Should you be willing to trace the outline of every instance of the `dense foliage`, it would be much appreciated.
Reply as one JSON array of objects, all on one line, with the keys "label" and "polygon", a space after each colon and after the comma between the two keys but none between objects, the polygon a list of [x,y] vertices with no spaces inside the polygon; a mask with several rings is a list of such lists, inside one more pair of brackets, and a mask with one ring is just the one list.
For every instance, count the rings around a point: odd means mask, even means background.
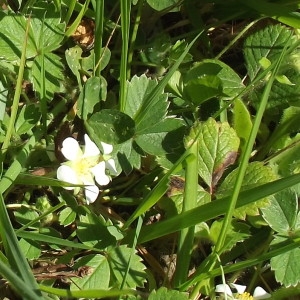
[{"label": "dense foliage", "polygon": [[300,70],[299,55],[300,1],[242,0],[131,0],[112,1],[96,0],[29,0],[0,1],[0,135],[1,149],[0,208],[0,295],[9,299],[233,299],[253,295],[255,299],[292,299],[300,294],[300,215],[298,205],[300,174]]}]

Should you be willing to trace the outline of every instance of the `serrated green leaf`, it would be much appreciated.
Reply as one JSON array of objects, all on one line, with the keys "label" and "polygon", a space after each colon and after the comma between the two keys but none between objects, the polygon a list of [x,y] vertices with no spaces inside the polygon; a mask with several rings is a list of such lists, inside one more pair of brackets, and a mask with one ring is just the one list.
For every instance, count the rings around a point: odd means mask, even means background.
[{"label": "serrated green leaf", "polygon": [[[282,50],[286,45],[291,46],[295,40],[295,36],[292,36],[291,31],[284,26],[278,24],[270,26],[258,31],[247,38],[244,47],[245,59],[248,72],[250,79],[253,80],[264,69],[258,61],[267,60],[274,64],[281,54]],[[299,57],[298,49],[284,58],[284,60],[277,74],[277,78],[274,82],[268,99],[267,112],[273,114],[280,114],[282,109],[284,109],[292,105],[298,106],[300,101],[299,72],[298,56]],[[254,107],[258,107],[264,87],[268,80],[268,75],[255,89],[250,92],[249,96]]]},{"label": "serrated green leaf", "polygon": [[31,240],[20,239],[19,244],[22,251],[24,255],[27,259],[31,260],[39,258],[39,257],[41,253],[41,248],[39,244],[39,243],[36,242]]},{"label": "serrated green leaf", "polygon": [[77,235],[81,242],[86,245],[100,249],[104,249],[106,247],[110,245],[114,245],[116,241],[115,239],[109,232],[102,217],[98,216],[91,212],[87,214],[79,216],[81,217],[77,225]]},{"label": "serrated green leaf", "polygon": [[295,194],[292,190],[287,189],[283,191],[274,195],[274,197],[271,197],[269,206],[265,208],[262,208],[263,217],[267,222],[272,229],[282,234],[287,235],[291,232],[296,229],[295,227],[298,209],[298,202],[297,198]]},{"label": "serrated green leaf", "polygon": [[122,144],[116,145],[115,149],[118,153],[117,155],[119,163],[125,173],[125,174],[129,174],[132,170],[134,168],[139,169],[141,166],[141,155],[143,155],[143,152],[135,142],[130,139]]},{"label": "serrated green leaf", "polygon": [[187,293],[180,292],[176,290],[169,290],[165,287],[162,287],[157,290],[153,290],[150,294],[148,298],[148,300],[185,300],[189,299]]},{"label": "serrated green leaf", "polygon": [[[27,21],[24,16],[15,14],[10,12],[6,13],[0,10],[0,46],[1,58],[6,60],[15,62],[19,62],[21,55],[21,51],[23,44],[25,40],[26,24]],[[33,32],[30,26],[27,42],[26,53],[26,58],[33,58],[37,54],[36,45]]]},{"label": "serrated green leaf", "polygon": [[97,253],[96,255],[88,255],[81,258],[74,264],[74,269],[77,269],[81,267],[88,267],[88,271],[86,276],[73,278],[70,288],[72,291],[77,290],[81,290],[104,289],[109,289],[110,274],[110,270],[108,262],[106,257]]},{"label": "serrated green leaf", "polygon": [[149,132],[149,128],[153,127],[165,117],[167,112],[168,105],[167,99],[167,95],[163,93],[158,96],[150,103],[146,101],[149,96],[154,89],[157,85],[157,81],[146,77],[144,74],[140,77],[134,76],[130,82],[128,82],[127,93],[127,99],[126,104],[124,109],[124,113],[128,114],[136,123],[136,133],[141,135],[145,131]]},{"label": "serrated green leaf", "polygon": [[61,225],[66,226],[70,225],[71,224],[75,221],[76,215],[76,214],[71,207],[67,207],[60,211],[58,220]]},{"label": "serrated green leaf", "polygon": [[135,125],[133,120],[128,115],[117,110],[111,109],[104,109],[94,114],[90,117],[88,121],[89,129],[93,131],[93,136],[97,144],[101,141],[113,145],[122,143],[130,139],[134,135],[135,131]]},{"label": "serrated green leaf", "polygon": [[[60,57],[55,54],[48,53],[43,56],[44,58],[44,65],[46,66],[45,71],[45,85],[46,95],[47,99],[51,99],[54,93],[60,91],[62,82],[64,78],[63,73],[63,65],[61,61]],[[32,69],[33,85],[35,90],[41,93],[41,81],[42,75],[41,71],[42,61],[42,56],[38,55],[33,62]]]},{"label": "serrated green leaf", "polygon": [[[60,13],[54,9],[53,3],[40,2],[31,9],[31,14],[29,31],[27,39],[26,58],[32,58],[39,54],[39,50],[43,49],[44,53],[53,51],[58,48],[64,36],[65,24],[60,23]],[[24,42],[27,23],[27,19],[20,14],[16,14],[9,12],[8,13],[0,12],[0,43],[1,55],[5,60],[14,61],[19,61],[21,56],[21,50]]]},{"label": "serrated green leaf", "polygon": [[259,72],[263,70],[263,68],[260,62],[262,59],[270,61],[271,63],[276,61],[281,53],[286,44],[291,45],[292,41],[290,38],[291,34],[289,29],[283,26],[278,24],[279,25],[270,26],[258,31],[247,38],[244,45],[244,51],[246,63],[247,70],[251,80],[255,78]]},{"label": "serrated green leaf", "polygon": [[199,155],[198,172],[201,177],[209,187],[211,192],[212,192],[215,186],[221,177],[224,171],[227,167],[235,162],[239,145],[239,140],[233,128],[231,128],[227,122],[221,123],[216,122],[214,119],[210,118],[205,122],[195,124],[186,140],[186,146],[190,145],[196,139],[198,142]]},{"label": "serrated green leaf", "polygon": [[[275,273],[276,281],[282,284],[287,287],[297,285],[300,281],[300,276],[299,272],[300,266],[300,249],[296,247],[296,249],[286,252],[272,258],[270,262],[271,264],[271,268]],[[286,241],[286,238],[276,236],[272,244],[274,248],[278,244]]]},{"label": "serrated green leaf", "polygon": [[[250,226],[235,219],[233,219],[228,231],[226,237],[223,248],[222,247],[223,251],[228,251],[232,249],[238,242],[241,242],[250,236]],[[219,237],[220,232],[223,226],[223,220],[217,220],[211,225],[210,232],[210,237],[214,244],[216,244]]]},{"label": "serrated green leaf", "polygon": [[91,77],[87,80],[85,84],[82,92],[80,93],[77,104],[77,114],[81,119],[86,120],[90,114],[92,114],[95,105],[101,101],[99,100],[105,99],[106,97],[106,92],[107,94],[106,88],[107,84],[103,77],[98,77],[94,76],[96,77]]},{"label": "serrated green leaf", "polygon": [[[266,166],[261,162],[253,162],[248,165],[245,175],[243,180],[242,191],[253,188],[262,184],[276,180],[277,176],[274,172],[272,168]],[[269,203],[269,197],[267,197],[235,210],[234,216],[241,219],[245,219],[246,215],[254,216],[259,214],[259,208],[266,207]],[[217,197],[226,196],[230,195],[234,185],[236,178],[237,172],[237,168],[225,178],[218,191]]]},{"label": "serrated green leaf", "polygon": [[125,288],[132,288],[143,287],[147,276],[145,271],[146,267],[141,262],[142,259],[136,254],[132,254],[132,250],[125,245],[121,245],[121,246],[110,249],[107,254],[109,264],[112,272],[117,280],[118,286],[122,284],[124,276],[125,276],[127,268],[127,264],[130,263],[130,267],[126,277],[126,281],[124,285]]}]

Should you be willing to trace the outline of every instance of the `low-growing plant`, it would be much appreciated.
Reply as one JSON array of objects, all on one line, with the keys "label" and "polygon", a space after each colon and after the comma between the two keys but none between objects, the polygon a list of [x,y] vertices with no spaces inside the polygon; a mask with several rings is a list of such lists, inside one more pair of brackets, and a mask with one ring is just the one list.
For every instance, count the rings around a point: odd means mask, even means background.
[{"label": "low-growing plant", "polygon": [[299,294],[300,217],[298,205],[300,175],[299,134],[300,81],[299,72],[299,1],[255,1],[131,0],[113,1],[88,0],[22,1],[2,2],[0,14],[0,137],[1,145],[0,214],[0,272],[2,280],[0,295],[7,299],[251,299],[292,299]]}]

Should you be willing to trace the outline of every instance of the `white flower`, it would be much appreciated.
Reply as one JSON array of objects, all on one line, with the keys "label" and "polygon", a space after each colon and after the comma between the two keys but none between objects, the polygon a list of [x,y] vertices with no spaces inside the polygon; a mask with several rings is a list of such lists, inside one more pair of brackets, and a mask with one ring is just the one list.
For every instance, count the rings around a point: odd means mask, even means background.
[{"label": "white flower", "polygon": [[[103,149],[102,154],[94,142],[93,143],[86,133],[84,136],[85,143],[84,152],[80,147],[77,141],[71,137],[66,138],[63,142],[61,152],[68,161],[62,164],[57,171],[57,179],[76,185],[86,185],[85,190],[86,199],[88,204],[92,203],[96,200],[99,193],[99,189],[95,184],[95,180],[100,185],[106,185],[110,182],[111,178],[106,172],[107,169],[110,175],[116,175],[117,172],[114,160],[110,158],[109,154],[114,150],[112,145],[101,142],[101,145]],[[74,189],[77,194],[80,188],[75,187],[64,187],[67,189]]]},{"label": "white flower", "polygon": [[[255,289],[252,297],[249,293],[245,292],[247,286],[231,283],[229,287],[229,285],[225,284],[220,284],[216,286],[215,292],[220,293],[226,294],[231,299],[257,300],[270,298],[272,296],[267,292],[262,288],[258,286]],[[238,292],[234,294],[231,289],[230,286],[236,290]]]}]

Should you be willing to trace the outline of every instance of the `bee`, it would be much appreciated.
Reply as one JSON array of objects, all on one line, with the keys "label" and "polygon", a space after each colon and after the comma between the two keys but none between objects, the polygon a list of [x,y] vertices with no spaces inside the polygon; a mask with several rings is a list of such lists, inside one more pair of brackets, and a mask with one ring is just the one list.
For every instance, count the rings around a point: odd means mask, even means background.
[{"label": "bee", "polygon": [[82,19],[80,23],[75,31],[72,35],[73,40],[83,49],[87,51],[92,49],[94,46],[94,42],[95,36],[94,32],[95,28],[95,24],[93,20],[89,19]]}]

